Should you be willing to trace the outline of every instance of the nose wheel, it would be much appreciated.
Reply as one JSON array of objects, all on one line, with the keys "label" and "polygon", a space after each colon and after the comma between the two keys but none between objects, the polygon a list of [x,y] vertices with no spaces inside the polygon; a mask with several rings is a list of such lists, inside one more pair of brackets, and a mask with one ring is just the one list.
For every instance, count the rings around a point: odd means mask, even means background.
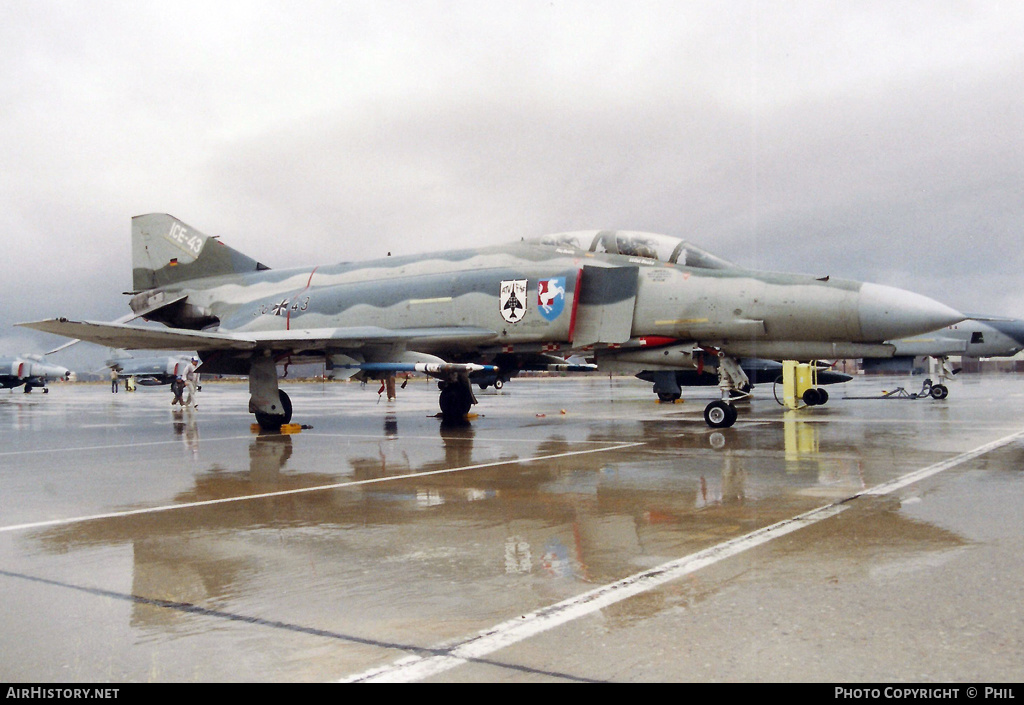
[{"label": "nose wheel", "polygon": [[709,427],[716,428],[724,428],[731,427],[737,419],[738,413],[734,405],[731,403],[720,400],[710,402],[705,408],[704,413],[705,421]]}]

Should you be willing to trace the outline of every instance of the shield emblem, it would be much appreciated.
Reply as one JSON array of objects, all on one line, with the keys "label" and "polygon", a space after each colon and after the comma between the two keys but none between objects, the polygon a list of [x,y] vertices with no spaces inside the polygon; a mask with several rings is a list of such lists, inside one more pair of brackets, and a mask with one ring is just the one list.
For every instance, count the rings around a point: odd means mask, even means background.
[{"label": "shield emblem", "polygon": [[526,305],[527,279],[521,280],[503,280],[500,287],[499,300],[499,306],[502,317],[507,323],[516,323],[520,321],[526,312]]},{"label": "shield emblem", "polygon": [[538,281],[538,308],[543,318],[549,321],[553,321],[563,312],[565,300],[565,276]]}]

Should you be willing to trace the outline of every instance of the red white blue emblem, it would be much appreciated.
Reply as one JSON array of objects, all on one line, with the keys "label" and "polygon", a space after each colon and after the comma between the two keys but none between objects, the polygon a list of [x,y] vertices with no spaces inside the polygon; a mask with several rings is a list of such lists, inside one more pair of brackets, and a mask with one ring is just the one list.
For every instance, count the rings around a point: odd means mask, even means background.
[{"label": "red white blue emblem", "polygon": [[538,281],[538,308],[543,318],[549,321],[555,320],[564,310],[565,298],[565,277],[557,277]]}]

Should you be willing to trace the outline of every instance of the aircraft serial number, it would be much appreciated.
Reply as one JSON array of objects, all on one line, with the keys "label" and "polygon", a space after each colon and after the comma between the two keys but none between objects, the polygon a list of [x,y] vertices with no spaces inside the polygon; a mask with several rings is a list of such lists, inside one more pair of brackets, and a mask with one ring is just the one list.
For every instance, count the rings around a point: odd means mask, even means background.
[{"label": "aircraft serial number", "polygon": [[307,310],[310,299],[309,295],[293,301],[286,299],[274,304],[263,304],[254,312],[254,316],[265,315],[269,315],[281,316],[286,315],[290,312],[298,312]]},{"label": "aircraft serial number", "polygon": [[170,230],[166,238],[190,254],[197,256],[201,251],[203,244],[203,237],[190,234],[187,228],[178,223],[173,223]]}]

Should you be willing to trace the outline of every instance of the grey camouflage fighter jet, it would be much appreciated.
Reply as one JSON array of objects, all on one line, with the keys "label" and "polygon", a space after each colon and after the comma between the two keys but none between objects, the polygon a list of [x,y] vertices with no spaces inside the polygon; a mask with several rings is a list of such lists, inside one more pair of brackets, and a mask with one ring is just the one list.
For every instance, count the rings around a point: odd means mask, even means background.
[{"label": "grey camouflage fighter jet", "polygon": [[12,389],[19,386],[24,385],[24,392],[29,393],[35,388],[42,388],[44,393],[48,392],[47,383],[51,380],[61,380],[68,381],[72,379],[73,373],[66,367],[44,363],[39,355],[25,355],[18,357],[0,357],[0,388]]},{"label": "grey camouflage fighter jet", "polygon": [[134,377],[137,383],[144,386],[153,386],[168,385],[176,379],[184,376],[191,359],[187,356],[174,356],[134,357],[127,355],[122,355],[107,360],[105,364],[109,368],[115,370],[120,378]]},{"label": "grey camouflage fighter jet", "polygon": [[971,314],[968,319],[928,334],[890,341],[896,347],[892,357],[885,359],[864,359],[863,366],[866,371],[901,372],[912,372],[916,357],[926,357],[933,361],[934,373],[937,377],[935,384],[928,380],[925,387],[927,393],[938,400],[948,396],[947,383],[958,370],[953,370],[948,359],[952,356],[966,356],[980,358],[1010,358],[1024,350],[1024,320],[1012,318],[985,316]]},{"label": "grey camouflage fighter jet", "polygon": [[[927,332],[963,319],[964,315],[932,299],[888,286],[801,275],[760,272],[733,267],[686,241],[663,235],[622,231],[562,233],[499,246],[276,271],[164,213],[137,216],[132,220],[133,286],[130,316],[112,323],[52,319],[18,325],[118,348],[196,350],[202,358],[201,372],[249,376],[250,411],[262,427],[274,428],[291,420],[291,402],[278,386],[277,363],[324,362],[334,371],[373,379],[404,371],[417,371],[439,379],[441,415],[448,418],[464,417],[475,402],[469,375],[564,364],[565,354],[587,350],[609,359],[636,340],[652,337],[677,341],[658,350],[680,368],[694,365],[694,349],[715,350],[720,357],[723,399],[709,404],[704,416],[710,425],[728,426],[737,419],[728,397],[730,370],[741,355],[800,360],[892,353],[883,341]],[[132,317],[164,323],[167,329],[131,324]]]}]

